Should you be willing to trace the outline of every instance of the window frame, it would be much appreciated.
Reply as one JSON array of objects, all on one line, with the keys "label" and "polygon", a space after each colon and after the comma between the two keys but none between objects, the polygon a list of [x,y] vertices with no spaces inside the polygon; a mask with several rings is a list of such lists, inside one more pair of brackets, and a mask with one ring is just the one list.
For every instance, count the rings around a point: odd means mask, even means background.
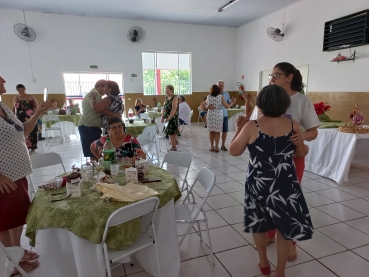
[{"label": "window frame", "polygon": [[[142,71],[143,77],[142,75],[143,95],[146,96],[150,96],[163,95],[161,92],[163,91],[161,78],[159,77],[161,83],[160,86],[161,89],[162,90],[158,91],[157,80],[158,80],[157,73],[158,70],[163,70],[157,68],[158,60],[156,55],[159,54],[178,54],[177,69],[179,72],[179,54],[188,54],[189,56],[189,86],[190,88],[188,93],[183,95],[192,95],[193,92],[192,87],[192,52],[176,51],[152,51],[148,50],[146,51],[142,51],[141,56],[142,62]],[[143,57],[143,53],[154,53],[155,55],[154,61],[155,65],[155,69],[153,69],[155,73],[154,82],[155,80],[155,94],[146,94],[145,92],[144,71],[145,70],[146,70],[143,66],[144,66]],[[179,89],[178,86],[179,83],[175,84],[171,84],[175,87],[175,91]]]}]

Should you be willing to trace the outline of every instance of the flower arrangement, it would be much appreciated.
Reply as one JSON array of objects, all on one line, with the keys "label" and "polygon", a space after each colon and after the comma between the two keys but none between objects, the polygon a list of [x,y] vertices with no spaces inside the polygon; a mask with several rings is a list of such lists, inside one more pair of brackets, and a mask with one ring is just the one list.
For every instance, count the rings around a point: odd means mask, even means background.
[{"label": "flower arrangement", "polygon": [[356,126],[360,126],[364,122],[365,116],[362,115],[362,111],[361,113],[358,109],[358,105],[355,105],[354,109],[350,115],[351,123]]},{"label": "flower arrangement", "polygon": [[331,121],[329,117],[325,113],[331,109],[331,106],[324,102],[314,103],[314,108],[319,118],[319,120],[324,122]]},{"label": "flower arrangement", "polygon": [[363,124],[365,117],[358,109],[358,105],[355,105],[354,109],[350,115],[349,116],[349,117],[351,121],[350,123],[346,124],[338,129],[339,131],[349,133],[353,133],[364,134],[369,133],[369,128],[360,126]]}]

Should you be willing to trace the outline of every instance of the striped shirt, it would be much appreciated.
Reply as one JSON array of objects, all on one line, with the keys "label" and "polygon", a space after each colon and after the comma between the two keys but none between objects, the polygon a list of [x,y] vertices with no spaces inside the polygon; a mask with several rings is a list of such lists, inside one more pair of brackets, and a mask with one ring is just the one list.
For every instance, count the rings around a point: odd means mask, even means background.
[{"label": "striped shirt", "polygon": [[94,111],[93,110],[91,106],[90,94],[93,92],[96,94],[96,102],[100,101],[102,98],[99,92],[94,88],[86,95],[82,101],[82,109],[83,113],[79,121],[78,125],[80,126],[82,125],[88,127],[96,127],[100,128],[103,127],[102,119],[99,113]]}]

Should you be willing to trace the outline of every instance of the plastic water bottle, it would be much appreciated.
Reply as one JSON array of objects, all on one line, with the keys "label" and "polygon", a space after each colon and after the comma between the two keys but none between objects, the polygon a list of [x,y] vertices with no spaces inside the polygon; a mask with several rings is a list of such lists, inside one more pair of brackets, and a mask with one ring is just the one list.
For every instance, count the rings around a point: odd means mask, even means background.
[{"label": "plastic water bottle", "polygon": [[160,109],[161,107],[161,105],[159,101],[157,104],[157,108]]},{"label": "plastic water bottle", "polygon": [[134,115],[133,110],[130,108],[128,112],[129,119],[130,117],[131,119]]},{"label": "plastic water bottle", "polygon": [[115,163],[115,148],[110,140],[110,138],[108,137],[104,145],[103,150],[104,168],[104,169],[106,173],[110,173],[110,165]]}]

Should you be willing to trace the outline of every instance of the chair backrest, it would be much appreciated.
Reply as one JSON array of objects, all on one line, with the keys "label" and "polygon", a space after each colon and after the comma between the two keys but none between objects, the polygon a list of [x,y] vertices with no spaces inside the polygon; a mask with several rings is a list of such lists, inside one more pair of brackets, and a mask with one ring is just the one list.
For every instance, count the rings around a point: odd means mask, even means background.
[{"label": "chair backrest", "polygon": [[157,132],[157,126],[148,126],[143,129],[143,130],[140,137],[142,139],[140,140],[145,140],[154,141],[155,135]]},{"label": "chair backrest", "polygon": [[161,117],[159,117],[155,119],[155,123],[157,124],[157,128],[159,132],[159,134],[163,134],[163,128],[165,124],[163,123],[161,123]]},{"label": "chair backrest", "polygon": [[244,109],[245,107],[245,105],[243,105],[239,108]]},{"label": "chair backrest", "polygon": [[191,155],[184,153],[180,152],[176,152],[172,151],[174,152],[168,152],[165,156],[162,163],[161,168],[163,168],[164,163],[172,164],[173,165],[185,167],[189,169],[192,161],[192,159]]},{"label": "chair backrest", "polygon": [[66,171],[65,167],[62,160],[62,159],[59,154],[53,152],[49,152],[51,153],[39,154],[31,155],[30,158],[33,170],[34,169],[36,169],[48,166],[56,165],[61,164],[64,171],[65,173]]},{"label": "chair backrest", "polygon": [[214,173],[204,166],[199,172],[190,189],[189,192],[183,202],[184,204],[187,199],[192,191],[196,183],[199,182],[203,187],[207,193],[200,206],[199,205],[200,209],[198,210],[201,210],[206,202],[214,186],[216,181],[216,177]]},{"label": "chair backrest", "polygon": [[60,122],[60,120],[58,116],[54,115],[45,115],[42,120],[44,122],[52,121],[55,122]]},{"label": "chair backrest", "polygon": [[107,235],[108,230],[110,227],[118,225],[134,219],[143,216],[152,212],[151,219],[147,222],[147,226],[141,226],[146,230],[151,223],[154,217],[158,207],[160,200],[156,197],[151,197],[141,201],[122,207],[112,213],[109,217],[105,226],[104,232],[103,234],[102,243],[104,243]]},{"label": "chair backrest", "polygon": [[190,111],[192,112],[190,112],[185,120],[186,123],[189,124],[191,123],[191,119],[193,115],[193,110]]},{"label": "chair backrest", "polygon": [[198,111],[201,112],[202,111],[201,106],[198,106]]}]

